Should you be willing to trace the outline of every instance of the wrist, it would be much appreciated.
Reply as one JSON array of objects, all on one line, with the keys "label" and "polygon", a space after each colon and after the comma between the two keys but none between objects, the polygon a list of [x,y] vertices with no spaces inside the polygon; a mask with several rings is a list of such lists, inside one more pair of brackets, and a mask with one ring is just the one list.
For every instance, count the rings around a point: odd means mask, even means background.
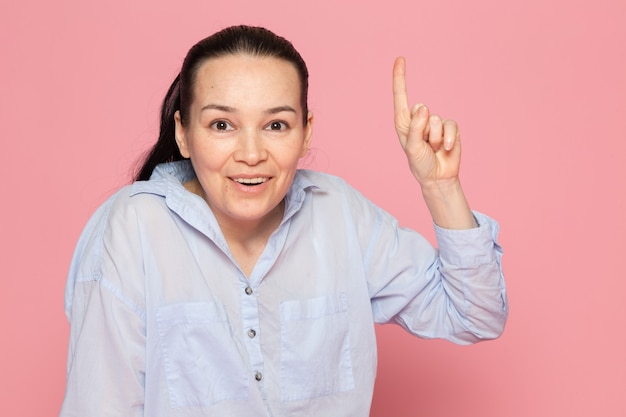
[{"label": "wrist", "polygon": [[442,180],[436,180],[420,183],[422,194],[424,198],[435,197],[444,199],[453,197],[463,193],[460,181],[458,177]]},{"label": "wrist", "polygon": [[422,194],[425,202],[430,212],[434,222],[439,227],[447,229],[468,229],[477,227],[475,220],[465,196],[458,177],[452,179],[435,181],[425,184],[421,184]]}]

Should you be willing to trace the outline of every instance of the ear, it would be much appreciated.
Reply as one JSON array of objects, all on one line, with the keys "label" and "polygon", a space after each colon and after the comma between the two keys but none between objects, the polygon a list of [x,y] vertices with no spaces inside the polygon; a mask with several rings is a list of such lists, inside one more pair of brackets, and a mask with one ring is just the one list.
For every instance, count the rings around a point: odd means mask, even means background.
[{"label": "ear", "polygon": [[300,158],[306,156],[309,150],[312,138],[313,128],[313,113],[309,111],[307,117],[307,124],[304,128],[304,138],[302,150]]},{"label": "ear", "polygon": [[182,123],[180,115],[180,111],[176,111],[174,116],[175,122],[175,139],[181,154],[184,158],[189,158],[190,156],[188,148],[186,134],[185,129]]}]

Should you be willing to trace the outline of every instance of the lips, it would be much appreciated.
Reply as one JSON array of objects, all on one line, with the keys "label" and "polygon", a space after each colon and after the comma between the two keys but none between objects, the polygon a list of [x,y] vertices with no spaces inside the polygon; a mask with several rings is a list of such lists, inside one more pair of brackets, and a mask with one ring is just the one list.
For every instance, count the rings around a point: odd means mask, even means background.
[{"label": "lips", "polygon": [[254,177],[252,178],[231,178],[233,181],[247,186],[254,186],[262,184],[268,181],[270,179],[267,177]]}]

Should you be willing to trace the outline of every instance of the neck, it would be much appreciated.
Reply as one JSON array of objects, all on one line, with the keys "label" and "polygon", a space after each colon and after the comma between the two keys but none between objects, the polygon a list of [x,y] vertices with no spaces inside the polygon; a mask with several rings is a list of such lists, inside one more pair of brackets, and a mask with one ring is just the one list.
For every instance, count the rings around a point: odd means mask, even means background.
[{"label": "neck", "polygon": [[[236,220],[216,214],[216,219],[233,256],[244,273],[249,276],[256,262],[262,253],[271,235],[279,226],[283,218],[285,204],[283,199],[280,204],[274,208],[271,212],[259,219],[249,220]],[[193,180],[183,184],[187,190],[200,196],[206,201],[205,193],[197,180]]]},{"label": "neck", "polygon": [[232,255],[240,268],[247,277],[250,276],[259,258],[263,252],[272,233],[278,228],[282,220],[284,209],[284,203],[282,202],[273,211],[262,219],[253,221],[243,222],[221,222],[218,218],[218,222],[228,245]]},{"label": "neck", "polygon": [[282,220],[284,212],[284,201],[280,201],[282,202],[269,213],[260,219],[248,220],[235,220],[227,218],[217,218],[221,230],[229,244],[233,241],[243,244],[260,240],[266,242],[271,234],[278,228]]}]

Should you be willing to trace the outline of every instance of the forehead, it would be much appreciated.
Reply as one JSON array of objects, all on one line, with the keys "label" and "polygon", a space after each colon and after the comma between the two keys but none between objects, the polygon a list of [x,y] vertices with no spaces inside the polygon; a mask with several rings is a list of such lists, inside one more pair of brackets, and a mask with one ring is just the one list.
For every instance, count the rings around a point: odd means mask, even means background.
[{"label": "forehead", "polygon": [[194,104],[205,105],[209,102],[217,100],[220,104],[237,105],[268,105],[272,106],[289,104],[294,106],[298,104],[300,97],[300,82],[298,73],[294,65],[288,61],[279,58],[238,54],[211,58],[203,62],[199,67],[194,78]]}]

